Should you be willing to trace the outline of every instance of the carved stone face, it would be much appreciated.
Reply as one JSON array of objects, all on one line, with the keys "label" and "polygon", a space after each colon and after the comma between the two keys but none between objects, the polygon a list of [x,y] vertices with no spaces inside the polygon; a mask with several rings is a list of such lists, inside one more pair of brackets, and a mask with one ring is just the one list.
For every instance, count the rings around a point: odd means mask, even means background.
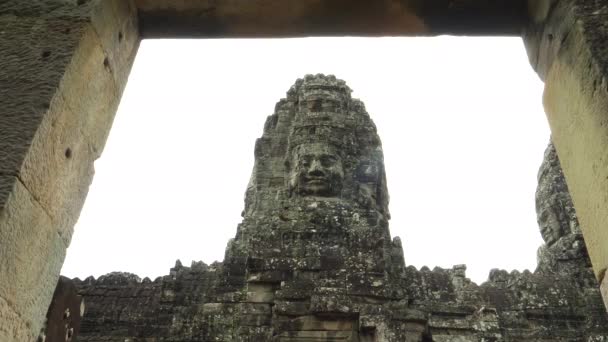
[{"label": "carved stone face", "polygon": [[553,245],[556,242],[565,234],[561,226],[557,215],[551,206],[542,208],[538,216],[538,222],[540,227],[540,231],[545,243],[549,246]]},{"label": "carved stone face", "polygon": [[305,100],[306,110],[311,113],[320,112],[328,112],[335,113],[342,112],[346,104],[336,99],[325,98],[319,97],[312,97]]},{"label": "carved stone face", "polygon": [[342,161],[336,150],[330,145],[319,143],[312,143],[298,146],[293,152],[292,167],[290,173],[290,180],[289,185],[291,190],[300,195],[305,196],[310,195],[314,196],[331,197],[337,196],[341,192],[344,175]]}]

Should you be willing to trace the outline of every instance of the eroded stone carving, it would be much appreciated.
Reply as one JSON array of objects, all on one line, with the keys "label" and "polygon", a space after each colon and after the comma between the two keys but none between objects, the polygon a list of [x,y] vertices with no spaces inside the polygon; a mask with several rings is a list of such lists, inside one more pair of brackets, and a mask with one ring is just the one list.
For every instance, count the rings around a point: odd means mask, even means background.
[{"label": "eroded stone carving", "polygon": [[400,238],[391,238],[388,226],[388,197],[381,144],[374,125],[361,102],[350,97],[350,90],[344,82],[332,76],[308,75],[296,83],[276,106],[275,113],[267,119],[262,137],[256,141],[254,170],[247,189],[243,219],[234,238],[228,244],[223,262],[210,265],[195,263],[186,268],[178,261],[167,276],[152,281],[129,274],[115,273],[100,278],[75,281],[88,304],[79,341],[154,339],[158,341],[400,341],[562,341],[608,341],[608,321],[597,284],[588,265],[570,257],[570,237],[576,236],[575,214],[566,198],[565,182],[559,184],[559,165],[551,153],[547,154],[540,174],[538,195],[539,221],[547,246],[541,248],[538,271],[534,272],[492,270],[488,282],[478,285],[466,278],[466,265],[456,265],[451,269],[406,267]]},{"label": "eroded stone carving", "polygon": [[338,196],[342,188],[342,184],[344,176],[341,158],[335,148],[327,144],[315,143],[297,146],[292,153],[292,164],[289,183],[290,191],[294,192],[300,195],[311,195],[328,197],[333,196]]},{"label": "eroded stone carving", "polygon": [[548,246],[552,246],[561,238],[567,235],[574,234],[581,234],[579,223],[576,214],[560,164],[555,148],[551,142],[546,150],[544,159],[538,174],[538,184],[536,196],[536,207],[539,226],[543,238]]},{"label": "eroded stone carving", "polygon": [[540,247],[538,253],[538,269],[547,272],[556,272],[568,267],[571,272],[575,270],[587,270],[591,265],[575,210],[557,154],[554,146],[551,142],[546,149],[544,159],[538,174],[538,185],[536,193],[536,203],[537,219],[542,237],[546,244]]}]

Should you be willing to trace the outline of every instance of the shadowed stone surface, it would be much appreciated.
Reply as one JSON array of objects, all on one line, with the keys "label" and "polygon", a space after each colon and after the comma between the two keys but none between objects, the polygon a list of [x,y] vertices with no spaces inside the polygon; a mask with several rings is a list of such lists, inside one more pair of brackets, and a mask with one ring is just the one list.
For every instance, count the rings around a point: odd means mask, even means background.
[{"label": "shadowed stone surface", "polygon": [[61,276],[57,284],[46,318],[45,326],[38,339],[38,342],[46,342],[63,341],[67,342],[76,341],[78,332],[80,328],[81,317],[84,313],[84,303],[81,296],[77,295],[77,290],[72,281],[65,277]]},{"label": "shadowed stone surface", "polygon": [[158,0],[136,0],[140,15],[142,37],[149,38],[201,37],[213,38],[339,36],[349,35],[366,36],[459,35],[519,35],[528,18],[527,0],[378,0],[374,1],[350,0],[300,0],[296,1],[268,0],[218,1],[201,0],[193,1]]},{"label": "shadowed stone surface", "polygon": [[457,265],[449,270],[406,267],[400,238],[390,239],[388,197],[381,144],[374,125],[360,100],[352,99],[347,85],[333,76],[309,75],[295,83],[267,120],[262,137],[256,141],[254,170],[247,190],[242,223],[238,226],[236,236],[228,244],[223,262],[210,265],[195,262],[187,268],[178,261],[169,274],[153,281],[124,273],[112,273],[97,279],[74,280],[87,305],[79,341],[483,341],[608,341],[608,322],[597,283],[590,268],[586,251],[580,244],[578,225],[555,152],[549,147],[539,174],[537,205],[539,221],[546,245],[539,249],[539,267],[534,273],[493,270],[487,282],[477,286],[466,277],[466,265]]}]

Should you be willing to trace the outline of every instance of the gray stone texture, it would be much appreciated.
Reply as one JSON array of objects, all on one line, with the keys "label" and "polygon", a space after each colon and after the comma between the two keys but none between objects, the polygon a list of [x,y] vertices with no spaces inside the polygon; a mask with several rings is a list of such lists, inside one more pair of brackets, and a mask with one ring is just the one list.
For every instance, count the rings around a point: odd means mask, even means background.
[{"label": "gray stone texture", "polygon": [[[596,277],[604,286],[608,286],[608,280],[603,279],[608,267],[608,231],[604,225],[608,220],[608,160],[606,156],[608,141],[606,118],[608,111],[608,89],[606,82],[608,63],[608,2],[592,0],[530,0],[530,13],[533,20],[527,26],[523,36],[531,64],[545,83],[543,102],[552,134],[552,140],[560,157],[563,170],[569,186],[569,190],[577,209],[577,214]],[[608,305],[608,295],[604,301]],[[603,291],[608,294],[608,287]]]},{"label": "gray stone texture", "polygon": [[[553,136],[580,220],[597,279],[601,280],[603,293],[608,293],[608,279],[604,276],[608,264],[607,233],[605,227],[608,186],[605,117],[608,108],[605,77],[607,66],[606,41],[608,6],[603,0],[535,0],[379,1],[372,4],[338,1],[334,7],[321,2],[249,1],[235,2],[152,0],[0,0],[0,242],[0,341],[26,341],[38,336],[73,229],[93,174],[93,161],[100,155],[137,49],[140,25],[149,37],[188,36],[268,36],[277,37],[311,35],[462,34],[517,34],[527,22],[525,39],[531,62],[546,84],[544,101]],[[321,209],[341,217],[345,210],[362,220],[360,210],[374,212],[368,227],[382,226],[389,215],[383,206],[385,191],[369,192],[377,185],[365,176],[352,186],[352,165],[340,156],[343,177],[338,201],[323,199]],[[539,269],[535,274],[552,277],[568,273],[585,263],[578,235],[561,227],[560,239],[551,239],[539,253]],[[297,173],[290,170],[280,177],[268,178],[266,170],[282,168],[279,160],[260,156],[260,183],[253,181],[248,209],[253,210],[241,226],[248,235],[254,225],[272,224],[273,206],[265,203],[263,191],[254,187],[272,187]],[[218,280],[233,291],[242,272],[243,252],[248,257],[249,237],[237,235],[223,264],[215,265]],[[321,273],[316,269],[301,271],[298,267],[316,268],[328,247],[321,244],[315,250],[303,252],[307,260],[297,254],[279,268],[296,269],[297,278]],[[267,301],[276,294],[276,279],[261,271],[261,282],[245,281],[253,299]],[[281,226],[302,216],[319,225],[329,224],[303,208],[300,214],[288,205]],[[363,274],[378,271],[378,260],[394,260],[376,255],[365,269],[357,268],[357,263],[346,263]],[[336,339],[348,339],[347,324],[337,323],[331,327],[343,329],[333,334]],[[387,266],[386,279],[399,278],[399,262]],[[391,279],[387,288],[411,289],[417,278],[412,275],[402,288]],[[540,221],[548,227],[565,222],[546,213]],[[307,203],[301,191],[292,191],[287,201]],[[284,190],[276,193],[277,201],[283,201],[290,188],[287,182]],[[392,331],[372,328],[361,322],[359,331]],[[321,179],[310,183],[310,188],[326,188]],[[247,260],[245,273],[269,266],[250,266]],[[391,253],[399,254],[398,241],[392,241]],[[384,240],[376,250],[386,252],[389,244]],[[217,296],[200,303],[224,303]],[[263,153],[279,153],[281,149],[261,148]],[[334,192],[313,190],[311,194],[324,196]],[[338,209],[340,202],[351,203],[347,210]],[[388,237],[381,229],[370,228],[373,233]],[[306,332],[298,336],[306,340],[313,333]],[[413,332],[420,324],[407,322]],[[574,279],[586,279],[583,271]],[[344,266],[339,262],[332,270]],[[286,256],[276,256],[283,262]]]},{"label": "gray stone texture", "polygon": [[102,151],[139,42],[136,8],[131,1],[119,0],[34,0],[30,1],[6,0],[0,2],[0,242],[0,322],[0,341],[31,341],[39,334],[59,276],[59,272],[94,171],[93,164]]},{"label": "gray stone texture", "polygon": [[456,265],[451,269],[406,267],[400,238],[391,238],[388,226],[388,197],[381,144],[374,125],[361,101],[351,98],[349,86],[332,76],[310,75],[296,82],[267,119],[262,137],[256,141],[254,170],[247,190],[242,222],[227,247],[224,262],[208,265],[197,261],[187,268],[178,261],[169,274],[153,281],[124,273],[112,273],[97,279],[74,280],[87,305],[79,341],[535,341],[608,341],[608,318],[585,250],[582,246],[576,217],[555,151],[550,145],[539,173],[537,204],[539,222],[546,244],[539,249],[539,268],[534,272],[493,270],[485,283],[478,285],[466,278],[466,265]]},{"label": "gray stone texture", "polygon": [[538,249],[538,269],[545,272],[560,271],[570,273],[591,271],[591,264],[575,210],[554,145],[550,143],[545,152],[544,160],[538,174],[538,185],[536,195],[536,204],[537,218],[541,234],[546,243]]}]

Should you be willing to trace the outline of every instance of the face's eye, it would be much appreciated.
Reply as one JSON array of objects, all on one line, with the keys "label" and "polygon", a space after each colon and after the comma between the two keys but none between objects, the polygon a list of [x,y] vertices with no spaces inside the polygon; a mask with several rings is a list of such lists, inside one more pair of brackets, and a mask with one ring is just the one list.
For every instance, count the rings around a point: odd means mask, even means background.
[{"label": "face's eye", "polygon": [[310,159],[309,158],[306,158],[301,160],[300,161],[299,165],[303,167],[306,168],[310,167],[311,163]]},{"label": "face's eye", "polygon": [[318,112],[322,110],[322,105],[323,105],[321,100],[309,100],[307,104],[308,106],[309,111],[314,112]]},{"label": "face's eye", "polygon": [[539,218],[541,222],[546,222],[546,221],[548,217],[548,213],[545,209],[544,211],[542,211]]},{"label": "face's eye", "polygon": [[333,111],[335,110],[335,106],[332,102],[326,101],[328,102],[324,102],[322,106],[323,110],[328,111]]},{"label": "face's eye", "polygon": [[324,167],[329,167],[333,166],[336,162],[338,160],[332,156],[326,155],[328,156],[322,156],[320,159],[321,165]]}]

